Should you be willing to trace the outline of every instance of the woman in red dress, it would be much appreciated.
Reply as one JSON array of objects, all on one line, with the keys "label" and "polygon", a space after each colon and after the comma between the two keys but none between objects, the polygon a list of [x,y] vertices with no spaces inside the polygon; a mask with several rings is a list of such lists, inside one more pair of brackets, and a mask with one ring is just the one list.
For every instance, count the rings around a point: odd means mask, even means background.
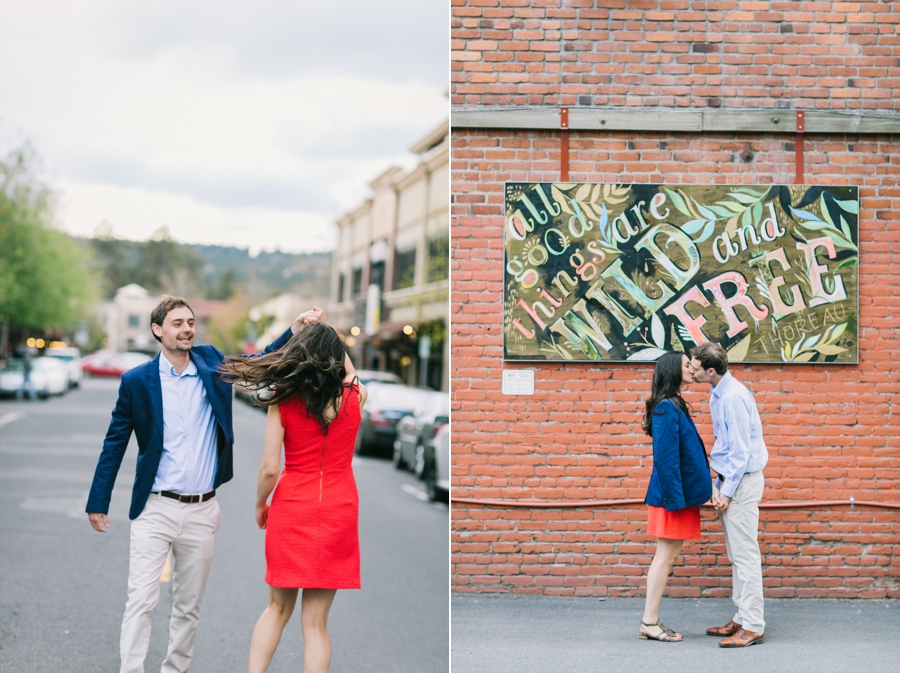
[{"label": "woman in red dress", "polygon": [[[270,587],[269,604],[255,626],[250,648],[249,673],[266,671],[302,588],[301,617],[304,645],[304,672],[327,672],[331,656],[331,645],[326,622],[337,589],[360,589],[357,491],[351,465],[355,441],[366,396],[365,387],[360,384],[338,333],[323,321],[323,313],[311,311],[310,324],[299,330],[281,350],[255,359],[229,359],[223,368],[226,378],[254,389],[274,388],[274,394],[262,403],[269,407],[263,458],[258,477],[256,516],[258,526],[266,531],[266,582]],[[284,471],[279,475],[282,444],[284,448]],[[274,488],[270,505],[266,503]]]},{"label": "woman in red dress", "polygon": [[684,539],[700,539],[700,506],[712,496],[712,484],[707,455],[702,441],[690,416],[690,409],[681,396],[681,387],[693,382],[688,357],[681,353],[666,353],[657,362],[653,378],[651,396],[647,401],[642,429],[653,438],[653,469],[645,501],[648,505],[648,534],[657,538],[657,550],[648,572],[645,608],[639,632],[639,638],[670,642],[682,641],[682,635],[662,625],[658,614],[660,602],[671,570],[680,553]]}]

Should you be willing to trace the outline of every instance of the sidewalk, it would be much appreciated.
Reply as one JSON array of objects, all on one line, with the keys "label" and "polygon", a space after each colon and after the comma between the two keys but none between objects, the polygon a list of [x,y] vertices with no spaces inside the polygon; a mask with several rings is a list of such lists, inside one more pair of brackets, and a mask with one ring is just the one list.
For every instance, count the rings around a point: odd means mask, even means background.
[{"label": "sidewalk", "polygon": [[735,613],[730,599],[663,599],[659,615],[666,625],[685,634],[681,643],[664,643],[638,640],[637,634],[644,603],[642,598],[605,599],[511,595],[452,594],[451,664],[453,673],[537,673],[602,671],[613,673],[687,673],[721,671],[728,673],[890,673],[900,670],[900,600],[767,599],[765,604],[767,625],[765,642],[745,649],[728,650],[717,647],[717,639],[704,635],[708,626],[725,624]]}]

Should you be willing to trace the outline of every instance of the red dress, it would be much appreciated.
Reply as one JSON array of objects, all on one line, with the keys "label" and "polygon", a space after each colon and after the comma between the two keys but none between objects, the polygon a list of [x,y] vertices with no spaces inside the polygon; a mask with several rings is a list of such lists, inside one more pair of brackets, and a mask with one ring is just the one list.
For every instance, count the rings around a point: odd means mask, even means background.
[{"label": "red dress", "polygon": [[676,540],[701,539],[701,529],[700,506],[693,506],[669,512],[662,507],[648,505],[648,534],[653,537]]},{"label": "red dress", "polygon": [[266,531],[267,584],[278,588],[312,588],[347,589],[360,588],[360,559],[358,535],[358,494],[351,466],[356,436],[360,424],[359,389],[356,384],[345,387],[340,411],[325,431],[314,416],[307,416],[306,408],[298,397],[279,404],[284,433],[285,466],[272,497]]}]

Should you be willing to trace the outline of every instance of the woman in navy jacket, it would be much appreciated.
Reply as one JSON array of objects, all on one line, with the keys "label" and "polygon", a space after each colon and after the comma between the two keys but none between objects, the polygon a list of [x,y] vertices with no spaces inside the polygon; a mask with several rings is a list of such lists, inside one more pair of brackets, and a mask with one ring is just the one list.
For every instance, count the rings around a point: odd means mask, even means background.
[{"label": "woman in navy jacket", "polygon": [[681,641],[682,635],[664,626],[659,619],[658,610],[668,577],[686,539],[700,539],[700,506],[708,501],[712,494],[711,477],[705,447],[690,416],[690,409],[681,396],[681,387],[693,382],[688,357],[681,353],[666,353],[657,362],[653,377],[651,397],[647,400],[642,428],[653,439],[653,468],[645,501],[648,505],[648,533],[658,539],[657,549],[648,573],[645,609],[639,632],[639,638],[671,642]]}]

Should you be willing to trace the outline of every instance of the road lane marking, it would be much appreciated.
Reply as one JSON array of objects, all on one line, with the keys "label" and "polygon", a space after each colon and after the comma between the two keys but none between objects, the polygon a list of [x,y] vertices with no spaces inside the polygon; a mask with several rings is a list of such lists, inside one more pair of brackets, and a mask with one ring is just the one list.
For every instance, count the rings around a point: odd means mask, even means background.
[{"label": "road lane marking", "polygon": [[401,485],[401,490],[422,501],[427,501],[429,500],[428,496],[425,491],[408,484]]},{"label": "road lane marking", "polygon": [[0,427],[7,425],[26,416],[25,412],[13,412],[0,416]]}]

